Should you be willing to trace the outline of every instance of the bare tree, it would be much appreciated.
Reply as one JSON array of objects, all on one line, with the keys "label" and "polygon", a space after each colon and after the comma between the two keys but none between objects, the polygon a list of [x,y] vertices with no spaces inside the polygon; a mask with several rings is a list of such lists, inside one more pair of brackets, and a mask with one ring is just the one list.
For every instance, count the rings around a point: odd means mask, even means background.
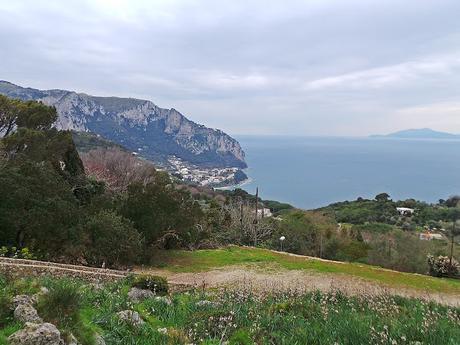
[{"label": "bare tree", "polygon": [[263,240],[269,237],[273,231],[273,226],[268,218],[260,219],[256,211],[256,208],[242,201],[237,202],[233,201],[224,206],[230,215],[231,223],[231,228],[238,230],[242,238],[255,246]]},{"label": "bare tree", "polygon": [[129,153],[116,148],[104,149],[100,148],[81,154],[81,156],[87,175],[91,176],[106,183],[108,189],[112,191],[119,192],[126,191],[128,186],[134,182],[141,182],[146,184],[154,179],[155,169],[152,164],[148,162],[135,157]]}]

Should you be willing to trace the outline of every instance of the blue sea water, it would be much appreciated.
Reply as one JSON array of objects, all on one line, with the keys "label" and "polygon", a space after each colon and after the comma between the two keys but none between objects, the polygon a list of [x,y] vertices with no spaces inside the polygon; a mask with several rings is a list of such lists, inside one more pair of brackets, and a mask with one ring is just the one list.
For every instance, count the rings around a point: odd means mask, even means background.
[{"label": "blue sea water", "polygon": [[292,137],[270,136],[236,136],[246,153],[248,165],[247,174],[252,180],[241,187],[249,192],[254,193],[258,185],[261,198],[287,202],[299,207],[307,209],[320,207],[336,201],[353,200],[358,197],[371,198],[381,192],[387,192],[396,200],[410,198],[432,202],[460,193],[460,140],[419,140],[360,138]]}]

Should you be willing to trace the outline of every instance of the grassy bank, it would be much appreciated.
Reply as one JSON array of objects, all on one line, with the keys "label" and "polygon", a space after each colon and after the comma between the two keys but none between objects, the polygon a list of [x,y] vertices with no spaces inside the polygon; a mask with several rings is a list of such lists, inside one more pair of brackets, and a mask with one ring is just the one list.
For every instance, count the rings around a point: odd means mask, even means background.
[{"label": "grassy bank", "polygon": [[[19,293],[35,293],[41,285],[49,287],[51,296],[47,298],[48,305],[43,306],[39,300],[38,309],[45,320],[55,322],[64,333],[73,332],[83,345],[94,345],[94,333],[101,334],[108,345],[187,344],[220,344],[226,340],[231,344],[412,344],[428,344],[451,345],[460,343],[460,310],[418,300],[383,295],[373,296],[346,297],[339,292],[298,294],[286,293],[264,296],[254,295],[249,291],[194,291],[178,293],[163,299],[151,298],[138,303],[129,302],[127,295],[130,285],[129,279],[117,283],[100,286],[93,286],[81,282],[50,278],[37,280],[1,281],[1,299],[6,300]],[[10,312],[0,314],[0,345],[7,344],[6,337],[23,326],[14,321]],[[118,320],[116,313],[125,309],[136,310],[146,322],[141,327],[135,327]]]},{"label": "grassy bank", "polygon": [[231,246],[223,249],[190,251],[167,251],[158,257],[158,267],[175,272],[197,272],[234,265],[249,265],[261,268],[275,267],[291,270],[307,270],[320,273],[343,274],[368,280],[374,282],[382,283],[391,287],[413,288],[433,292],[460,294],[460,280],[436,278],[422,275],[393,271],[367,265],[352,263],[337,262],[294,256],[257,248]]}]

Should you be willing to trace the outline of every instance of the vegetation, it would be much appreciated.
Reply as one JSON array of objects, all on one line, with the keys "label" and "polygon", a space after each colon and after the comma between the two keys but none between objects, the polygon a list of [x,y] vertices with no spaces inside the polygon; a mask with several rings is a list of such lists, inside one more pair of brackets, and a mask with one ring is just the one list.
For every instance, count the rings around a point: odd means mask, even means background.
[{"label": "vegetation", "polygon": [[168,284],[166,279],[162,277],[158,276],[146,275],[140,275],[133,277],[132,286],[141,289],[149,290],[156,294],[161,296],[168,294]]},{"label": "vegetation", "polygon": [[244,265],[257,268],[275,270],[280,268],[291,270],[303,270],[320,273],[341,274],[364,279],[373,282],[382,283],[388,287],[420,289],[429,292],[460,293],[460,280],[454,279],[442,279],[420,275],[387,270],[372,266],[355,263],[347,263],[319,260],[314,258],[308,259],[284,254],[264,249],[231,246],[226,248],[207,250],[186,251],[182,250],[164,251],[158,252],[155,260],[157,266],[169,271],[178,272],[199,272],[229,266]]},{"label": "vegetation", "polygon": [[[127,293],[130,287],[129,280],[96,288],[78,281],[66,281],[49,279],[39,281],[6,282],[6,290],[11,294],[26,290],[30,290],[31,286],[44,285],[54,290],[55,297],[46,297],[49,305],[46,319],[56,321],[62,331],[71,330],[83,345],[93,345],[95,333],[102,335],[108,345],[177,344],[220,344],[224,342],[231,344],[439,344],[457,344],[460,340],[460,310],[415,299],[409,299],[388,295],[348,297],[338,291],[303,293],[293,291],[275,294],[263,295],[255,294],[250,288],[242,290],[194,291],[173,294],[167,299],[149,298],[134,304],[128,300]],[[136,327],[121,321],[115,313],[127,309],[137,311],[146,324]],[[0,333],[0,344],[6,343],[6,337],[17,330],[18,326],[13,320],[1,318],[0,322],[6,325]],[[70,302],[72,309],[63,313],[63,301]],[[45,297],[41,297],[39,303],[44,303]]]},{"label": "vegetation", "polygon": [[[372,264],[402,271],[434,274],[427,259],[428,255],[449,257],[449,261],[458,260],[458,238],[460,211],[457,205],[460,198],[453,197],[433,205],[413,200],[393,201],[387,193],[381,193],[372,200],[359,199],[351,202],[336,203],[315,211],[297,210],[288,204],[261,199],[240,189],[219,192],[182,184],[163,172],[156,170],[149,162],[142,160],[119,148],[108,145],[100,138],[57,130],[51,126],[57,118],[56,110],[38,102],[12,100],[2,96],[0,100],[0,193],[0,256],[34,258],[79,263],[88,265],[123,268],[137,264],[156,264],[156,253],[163,249],[185,249],[216,248],[227,245],[247,245],[336,260]],[[419,233],[425,230],[442,229],[445,241],[419,241]],[[409,207],[416,210],[414,215],[400,215],[396,207]],[[84,142],[85,152],[78,153],[74,141]],[[266,217],[265,208],[270,209],[274,216]],[[449,269],[449,276],[456,276],[455,270]]]}]

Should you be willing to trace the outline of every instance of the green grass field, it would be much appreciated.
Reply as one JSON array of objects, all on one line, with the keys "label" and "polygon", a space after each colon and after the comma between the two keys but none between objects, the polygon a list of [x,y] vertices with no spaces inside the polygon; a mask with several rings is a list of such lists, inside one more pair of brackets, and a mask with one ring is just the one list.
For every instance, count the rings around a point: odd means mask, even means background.
[{"label": "green grass field", "polygon": [[313,258],[298,257],[257,248],[231,246],[223,249],[188,251],[173,251],[163,252],[158,259],[158,267],[173,272],[200,272],[228,266],[254,266],[261,269],[276,268],[290,270],[304,270],[321,273],[342,274],[360,278],[373,282],[382,283],[390,287],[396,287],[420,289],[429,292],[438,292],[454,294],[460,294],[460,280],[437,278],[416,274],[397,272],[363,264],[326,261]]},{"label": "green grass field", "polygon": [[[37,305],[39,315],[59,328],[62,335],[75,334],[80,345],[96,345],[96,334],[102,335],[107,345],[182,345],[186,344],[217,345],[225,343],[229,345],[284,345],[299,344],[322,345],[329,344],[352,345],[362,344],[409,345],[431,344],[440,345],[455,345],[460,343],[460,309],[419,300],[387,295],[372,296],[364,295],[350,297],[336,291],[326,293],[318,292],[305,293],[285,292],[261,296],[248,290],[192,290],[158,298],[152,297],[135,303],[127,297],[132,284],[132,276],[115,283],[95,286],[81,281],[57,278],[22,279],[13,281],[0,277],[0,300],[7,301],[17,294],[31,294],[38,291],[39,286],[46,286],[50,291],[39,298]],[[7,337],[24,326],[14,320],[12,309],[5,302],[0,310],[0,345],[8,345]],[[145,323],[140,326],[134,326],[122,321],[116,314],[123,310],[136,310]]]}]

